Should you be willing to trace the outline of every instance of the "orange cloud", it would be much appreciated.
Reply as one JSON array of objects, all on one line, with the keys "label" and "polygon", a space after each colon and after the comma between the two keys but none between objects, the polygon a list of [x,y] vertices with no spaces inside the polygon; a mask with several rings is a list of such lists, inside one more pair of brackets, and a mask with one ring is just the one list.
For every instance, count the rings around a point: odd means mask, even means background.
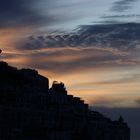
[{"label": "orange cloud", "polygon": [[10,52],[17,49],[14,48],[16,47],[16,43],[20,40],[21,41],[27,33],[31,32],[32,29],[30,27],[30,29],[26,27],[21,27],[23,28],[8,28],[2,29],[1,27],[0,32],[0,45],[1,49],[5,52],[10,51]]}]

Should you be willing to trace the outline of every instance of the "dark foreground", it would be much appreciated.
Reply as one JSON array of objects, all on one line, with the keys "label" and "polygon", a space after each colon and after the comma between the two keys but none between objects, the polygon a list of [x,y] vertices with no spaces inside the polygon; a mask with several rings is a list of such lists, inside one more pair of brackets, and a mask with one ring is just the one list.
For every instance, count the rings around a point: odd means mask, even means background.
[{"label": "dark foreground", "polygon": [[63,83],[54,82],[51,88],[48,87],[49,83],[48,79],[38,74],[38,72],[34,70],[28,69],[23,69],[19,70],[13,67],[9,66],[4,62],[0,62],[0,140],[130,140],[130,130],[127,125],[121,116],[116,122],[104,116],[98,112],[89,110],[88,105],[84,103],[84,101],[77,97],[73,97],[72,95],[68,95]]}]

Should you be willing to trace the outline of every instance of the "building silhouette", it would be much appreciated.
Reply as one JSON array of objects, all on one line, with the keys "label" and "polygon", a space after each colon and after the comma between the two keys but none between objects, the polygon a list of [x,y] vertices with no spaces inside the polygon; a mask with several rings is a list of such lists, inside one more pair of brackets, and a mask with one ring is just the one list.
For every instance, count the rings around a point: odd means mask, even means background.
[{"label": "building silhouette", "polygon": [[55,80],[50,89],[49,87],[49,80],[43,76],[39,75],[37,71],[29,69],[18,69],[10,66],[4,62],[0,62],[0,140],[130,140],[130,130],[127,125],[124,121],[122,117],[115,121],[110,120],[112,119],[107,118],[98,112],[90,110],[87,103],[86,105],[83,100],[78,97],[74,97],[73,95],[68,95],[65,87],[63,83],[59,83]]}]

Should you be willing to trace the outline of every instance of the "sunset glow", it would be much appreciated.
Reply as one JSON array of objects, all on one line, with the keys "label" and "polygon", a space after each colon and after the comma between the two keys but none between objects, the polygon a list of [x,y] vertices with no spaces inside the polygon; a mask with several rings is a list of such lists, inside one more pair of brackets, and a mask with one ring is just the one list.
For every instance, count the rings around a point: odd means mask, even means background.
[{"label": "sunset glow", "polygon": [[[26,67],[37,69],[41,75],[42,74],[50,79],[50,87],[53,80],[56,80],[64,82],[70,95],[73,94],[79,96],[91,105],[99,106],[120,107],[139,107],[137,100],[140,100],[140,77],[139,73],[140,67],[140,57],[139,53],[140,47],[140,42],[136,31],[140,26],[138,21],[139,11],[136,2],[120,2],[121,5],[115,1],[102,2],[97,1],[93,2],[90,1],[86,2],[82,0],[67,2],[64,1],[58,2],[48,0],[44,1],[43,0],[34,3],[31,1],[27,4],[25,1],[24,6],[18,2],[7,7],[15,10],[11,11],[3,11],[5,18],[0,18],[1,22],[0,27],[0,45],[3,52],[1,56],[1,60],[6,61],[10,64],[19,68]],[[73,10],[71,13],[67,12],[67,8]],[[133,20],[135,23],[126,24]],[[95,9],[90,6],[95,4]],[[7,5],[4,1],[3,6]],[[131,8],[131,13],[128,12]],[[67,15],[63,15],[64,12]]]}]

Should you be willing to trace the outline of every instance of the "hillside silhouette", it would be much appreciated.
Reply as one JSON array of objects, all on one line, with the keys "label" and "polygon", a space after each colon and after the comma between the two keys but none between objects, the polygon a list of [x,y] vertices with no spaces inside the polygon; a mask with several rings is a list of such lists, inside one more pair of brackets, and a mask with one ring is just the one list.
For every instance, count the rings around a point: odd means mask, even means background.
[{"label": "hillside silhouette", "polygon": [[130,129],[124,121],[122,117],[115,121],[112,120],[104,116],[100,113],[89,109],[87,104],[82,100],[78,97],[74,97],[73,95],[68,95],[65,87],[63,83],[59,83],[56,81],[54,81],[51,88],[49,88],[49,79],[38,74],[37,70],[27,69],[18,69],[14,67],[10,66],[5,62],[0,62],[0,139],[3,140],[66,140],[126,140],[130,140]]}]

